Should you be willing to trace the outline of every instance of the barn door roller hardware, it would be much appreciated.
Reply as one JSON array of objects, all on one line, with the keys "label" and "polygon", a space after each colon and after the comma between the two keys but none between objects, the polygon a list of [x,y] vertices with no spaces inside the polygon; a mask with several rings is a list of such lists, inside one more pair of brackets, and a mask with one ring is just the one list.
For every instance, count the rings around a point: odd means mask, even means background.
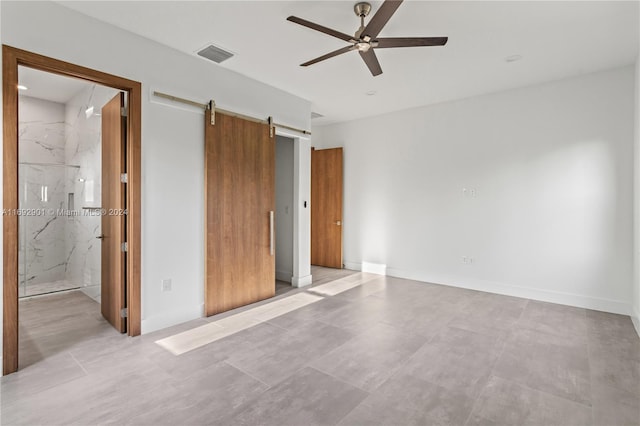
[{"label": "barn door roller hardware", "polygon": [[215,125],[215,114],[220,113],[243,119],[250,121],[267,124],[270,126],[270,134],[273,138],[274,128],[278,127],[281,128],[286,129],[300,133],[304,135],[311,135],[310,131],[289,126],[274,122],[270,116],[267,120],[259,119],[219,108],[217,108],[214,100],[210,100],[208,103],[204,104],[187,99],[182,98],[157,91],[153,91],[153,95],[157,97],[197,107],[202,109],[211,111],[211,125]]}]

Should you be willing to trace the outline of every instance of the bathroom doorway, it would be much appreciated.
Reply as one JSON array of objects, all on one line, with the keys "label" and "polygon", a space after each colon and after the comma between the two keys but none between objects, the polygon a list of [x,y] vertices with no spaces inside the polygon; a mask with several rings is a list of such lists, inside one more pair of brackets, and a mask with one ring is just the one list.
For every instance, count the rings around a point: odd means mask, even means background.
[{"label": "bathroom doorway", "polygon": [[[100,332],[114,333],[117,339],[123,331],[130,336],[140,335],[140,195],[141,83],[3,45],[3,264],[3,374],[10,374],[26,364],[69,350]],[[59,93],[64,86],[71,91],[65,95]],[[49,82],[37,89],[41,79]],[[101,122],[98,127],[91,120]]]},{"label": "bathroom doorway", "polygon": [[102,109],[121,91],[91,82],[50,73],[20,66],[18,70],[18,148],[19,244],[18,263],[19,331],[19,368],[25,367],[103,333],[117,333],[101,315],[102,293],[102,275],[103,215],[108,212],[102,210]]},{"label": "bathroom doorway", "polygon": [[101,244],[98,238],[101,233],[101,107],[117,94],[117,90],[82,80],[57,75],[19,66],[19,97],[18,101],[19,121],[19,210],[25,214],[19,216],[19,285],[18,294],[21,299],[64,291],[79,290],[99,303],[101,299],[100,282]]}]

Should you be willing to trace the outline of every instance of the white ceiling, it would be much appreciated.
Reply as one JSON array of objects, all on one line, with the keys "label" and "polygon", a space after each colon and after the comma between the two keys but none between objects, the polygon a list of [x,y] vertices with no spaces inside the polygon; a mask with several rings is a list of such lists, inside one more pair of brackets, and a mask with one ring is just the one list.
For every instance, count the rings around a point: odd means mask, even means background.
[{"label": "white ceiling", "polygon": [[[300,63],[347,45],[342,41],[287,21],[286,16],[293,15],[351,34],[360,26],[351,1],[132,1],[125,2],[81,1],[62,1],[63,5],[190,54],[211,42],[233,52],[236,56],[220,65],[312,101],[314,111],[326,116],[312,122],[318,124],[348,120],[547,81],[633,63],[638,53],[638,1],[633,1],[411,1],[404,2],[381,33],[380,37],[421,36],[449,36],[446,47],[426,47],[395,49],[380,49],[376,51],[384,73],[373,78],[357,53],[352,52],[306,68],[299,67]],[[521,61],[506,63],[505,57],[516,54],[523,56]],[[382,2],[373,0],[374,13]]]},{"label": "white ceiling", "polygon": [[21,66],[19,68],[19,84],[26,86],[29,90],[20,90],[20,95],[27,96],[59,103],[65,104],[79,93],[83,89],[94,84],[83,80],[58,75]]}]

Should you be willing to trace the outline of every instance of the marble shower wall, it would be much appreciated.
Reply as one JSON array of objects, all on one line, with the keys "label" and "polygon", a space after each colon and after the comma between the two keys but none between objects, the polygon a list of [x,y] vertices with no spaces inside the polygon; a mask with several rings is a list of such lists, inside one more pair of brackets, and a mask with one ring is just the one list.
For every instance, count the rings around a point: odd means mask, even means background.
[{"label": "marble shower wall", "polygon": [[[65,106],[61,104],[33,98],[21,95],[19,102],[19,162],[37,163],[31,165],[21,164],[19,170],[20,207],[24,209],[56,209],[65,207],[66,168],[65,163]],[[29,285],[59,281],[65,279],[69,254],[67,243],[67,221],[54,215],[41,215],[37,216],[20,217],[19,223],[20,229],[19,278],[22,290],[25,282]]]},{"label": "marble shower wall", "polygon": [[[82,211],[82,207],[101,207],[101,108],[117,94],[117,90],[97,85],[91,85],[80,92],[66,104],[65,123],[65,163],[79,166],[77,177],[68,191],[74,193],[76,210]],[[90,297],[99,299],[101,272],[101,240],[95,238],[101,234],[101,218],[97,216],[85,216],[81,214],[73,218],[73,225],[68,231],[69,240],[74,241],[74,248],[67,262],[67,279],[79,284]],[[92,107],[93,113],[87,111]]]}]

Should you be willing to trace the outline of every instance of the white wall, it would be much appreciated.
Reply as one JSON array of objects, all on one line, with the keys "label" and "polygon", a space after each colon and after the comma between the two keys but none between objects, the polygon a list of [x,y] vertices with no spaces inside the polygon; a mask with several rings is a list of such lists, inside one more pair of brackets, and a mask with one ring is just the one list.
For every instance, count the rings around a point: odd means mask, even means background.
[{"label": "white wall", "polygon": [[[359,268],[362,261],[386,265],[390,275],[629,314],[630,309],[632,272],[633,97],[634,69],[629,67],[524,88],[313,129],[313,145],[321,148],[344,146],[344,255],[346,267]],[[462,263],[462,257],[473,258],[472,264]]]},{"label": "white wall", "polygon": [[294,159],[294,143],[293,139],[280,136],[277,136],[276,143],[276,158],[275,163],[276,167],[275,176],[276,187],[275,196],[275,208],[276,246],[275,256],[276,258],[276,278],[290,283],[293,275],[293,242],[294,238],[293,231]]},{"label": "white wall", "polygon": [[[195,57],[187,55],[125,31],[82,15],[51,2],[16,2],[2,1],[2,43],[143,82],[142,129],[142,301],[142,333],[201,316],[204,286],[203,229],[203,117],[201,113],[166,105],[153,98],[149,90],[157,90],[203,102],[213,97],[219,107],[258,117],[273,116],[275,121],[300,128],[310,128],[310,103],[304,100]],[[173,292],[161,293],[161,281],[164,277],[173,279]]]},{"label": "white wall", "polygon": [[311,243],[310,239],[311,227],[310,201],[311,195],[311,142],[309,138],[298,136],[294,140],[294,226],[293,230],[294,238],[294,243],[293,247],[294,255],[292,285],[296,287],[303,287],[312,284],[312,280],[310,260],[311,260]]}]

